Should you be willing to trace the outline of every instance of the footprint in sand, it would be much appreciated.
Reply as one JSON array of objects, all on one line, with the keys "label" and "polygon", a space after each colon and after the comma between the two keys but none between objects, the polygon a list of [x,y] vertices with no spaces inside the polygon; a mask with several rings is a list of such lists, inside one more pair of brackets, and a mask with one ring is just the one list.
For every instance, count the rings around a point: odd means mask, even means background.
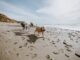
[{"label": "footprint in sand", "polygon": [[38,57],[37,56],[37,54],[33,54],[32,58]]},{"label": "footprint in sand", "polygon": [[66,57],[69,57],[69,55],[65,54]]},{"label": "footprint in sand", "polygon": [[30,55],[26,55],[24,56],[28,56]]},{"label": "footprint in sand", "polygon": [[18,42],[14,42],[15,46],[17,43]]},{"label": "footprint in sand", "polygon": [[25,37],[22,37],[22,40],[25,40]]},{"label": "footprint in sand", "polygon": [[17,56],[19,56],[19,53],[16,53]]},{"label": "footprint in sand", "polygon": [[25,42],[24,47],[26,47],[28,43],[26,43]]},{"label": "footprint in sand", "polygon": [[51,55],[48,55],[46,56],[47,60],[54,60],[49,56]]},{"label": "footprint in sand", "polygon": [[56,52],[53,52],[53,54],[57,54],[56,55],[60,53]]},{"label": "footprint in sand", "polygon": [[19,48],[22,48],[22,46],[19,46]]}]

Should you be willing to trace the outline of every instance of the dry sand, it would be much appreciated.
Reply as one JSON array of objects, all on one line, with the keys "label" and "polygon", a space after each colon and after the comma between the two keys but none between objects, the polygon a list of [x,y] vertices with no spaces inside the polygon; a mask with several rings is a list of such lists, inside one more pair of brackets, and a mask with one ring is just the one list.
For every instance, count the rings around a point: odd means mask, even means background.
[{"label": "dry sand", "polygon": [[22,30],[22,29],[19,24],[12,24],[0,23],[0,60],[80,60],[80,31],[68,30],[68,29],[52,28],[46,27],[46,30],[44,35],[44,39],[36,36],[34,34],[34,29],[36,28],[32,27],[27,30]]}]

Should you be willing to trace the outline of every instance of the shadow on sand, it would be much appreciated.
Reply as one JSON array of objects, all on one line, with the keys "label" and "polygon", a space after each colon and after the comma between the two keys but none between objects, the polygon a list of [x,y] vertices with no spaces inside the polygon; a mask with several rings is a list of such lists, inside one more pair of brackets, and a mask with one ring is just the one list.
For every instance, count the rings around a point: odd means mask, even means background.
[{"label": "shadow on sand", "polygon": [[42,38],[44,37],[38,37],[34,34],[27,35],[23,35],[26,33],[19,32],[15,32],[14,31],[15,35],[20,36],[28,36],[29,38],[29,40],[26,40],[30,43],[34,43],[38,40],[36,39]]},{"label": "shadow on sand", "polygon": [[14,31],[15,35],[21,36],[21,35],[25,33],[19,32],[15,32]]},{"label": "shadow on sand", "polygon": [[28,35],[29,39],[28,42],[31,43],[35,43],[38,38],[39,37],[35,36],[35,34],[30,34],[32,35]]}]

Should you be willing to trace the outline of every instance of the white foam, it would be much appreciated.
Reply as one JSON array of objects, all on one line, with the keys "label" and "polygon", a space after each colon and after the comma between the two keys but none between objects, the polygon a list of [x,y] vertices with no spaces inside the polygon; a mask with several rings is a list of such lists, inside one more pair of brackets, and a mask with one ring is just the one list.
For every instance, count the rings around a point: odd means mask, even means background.
[{"label": "white foam", "polygon": [[46,27],[53,27],[65,29],[76,30],[80,31],[80,25],[43,25]]}]

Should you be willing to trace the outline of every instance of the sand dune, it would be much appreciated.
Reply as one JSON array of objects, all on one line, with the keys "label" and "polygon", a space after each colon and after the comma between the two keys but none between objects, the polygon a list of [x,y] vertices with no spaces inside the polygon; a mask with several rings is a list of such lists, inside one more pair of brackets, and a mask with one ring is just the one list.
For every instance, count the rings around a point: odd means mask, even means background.
[{"label": "sand dune", "polygon": [[32,27],[27,30],[22,30],[22,29],[19,24],[10,24],[12,25],[2,23],[2,25],[0,25],[0,60],[80,60],[80,31],[72,30],[64,29],[56,28],[52,28],[46,27],[46,30],[44,35],[44,39],[36,36],[35,34],[34,36],[34,33],[35,27]]}]

